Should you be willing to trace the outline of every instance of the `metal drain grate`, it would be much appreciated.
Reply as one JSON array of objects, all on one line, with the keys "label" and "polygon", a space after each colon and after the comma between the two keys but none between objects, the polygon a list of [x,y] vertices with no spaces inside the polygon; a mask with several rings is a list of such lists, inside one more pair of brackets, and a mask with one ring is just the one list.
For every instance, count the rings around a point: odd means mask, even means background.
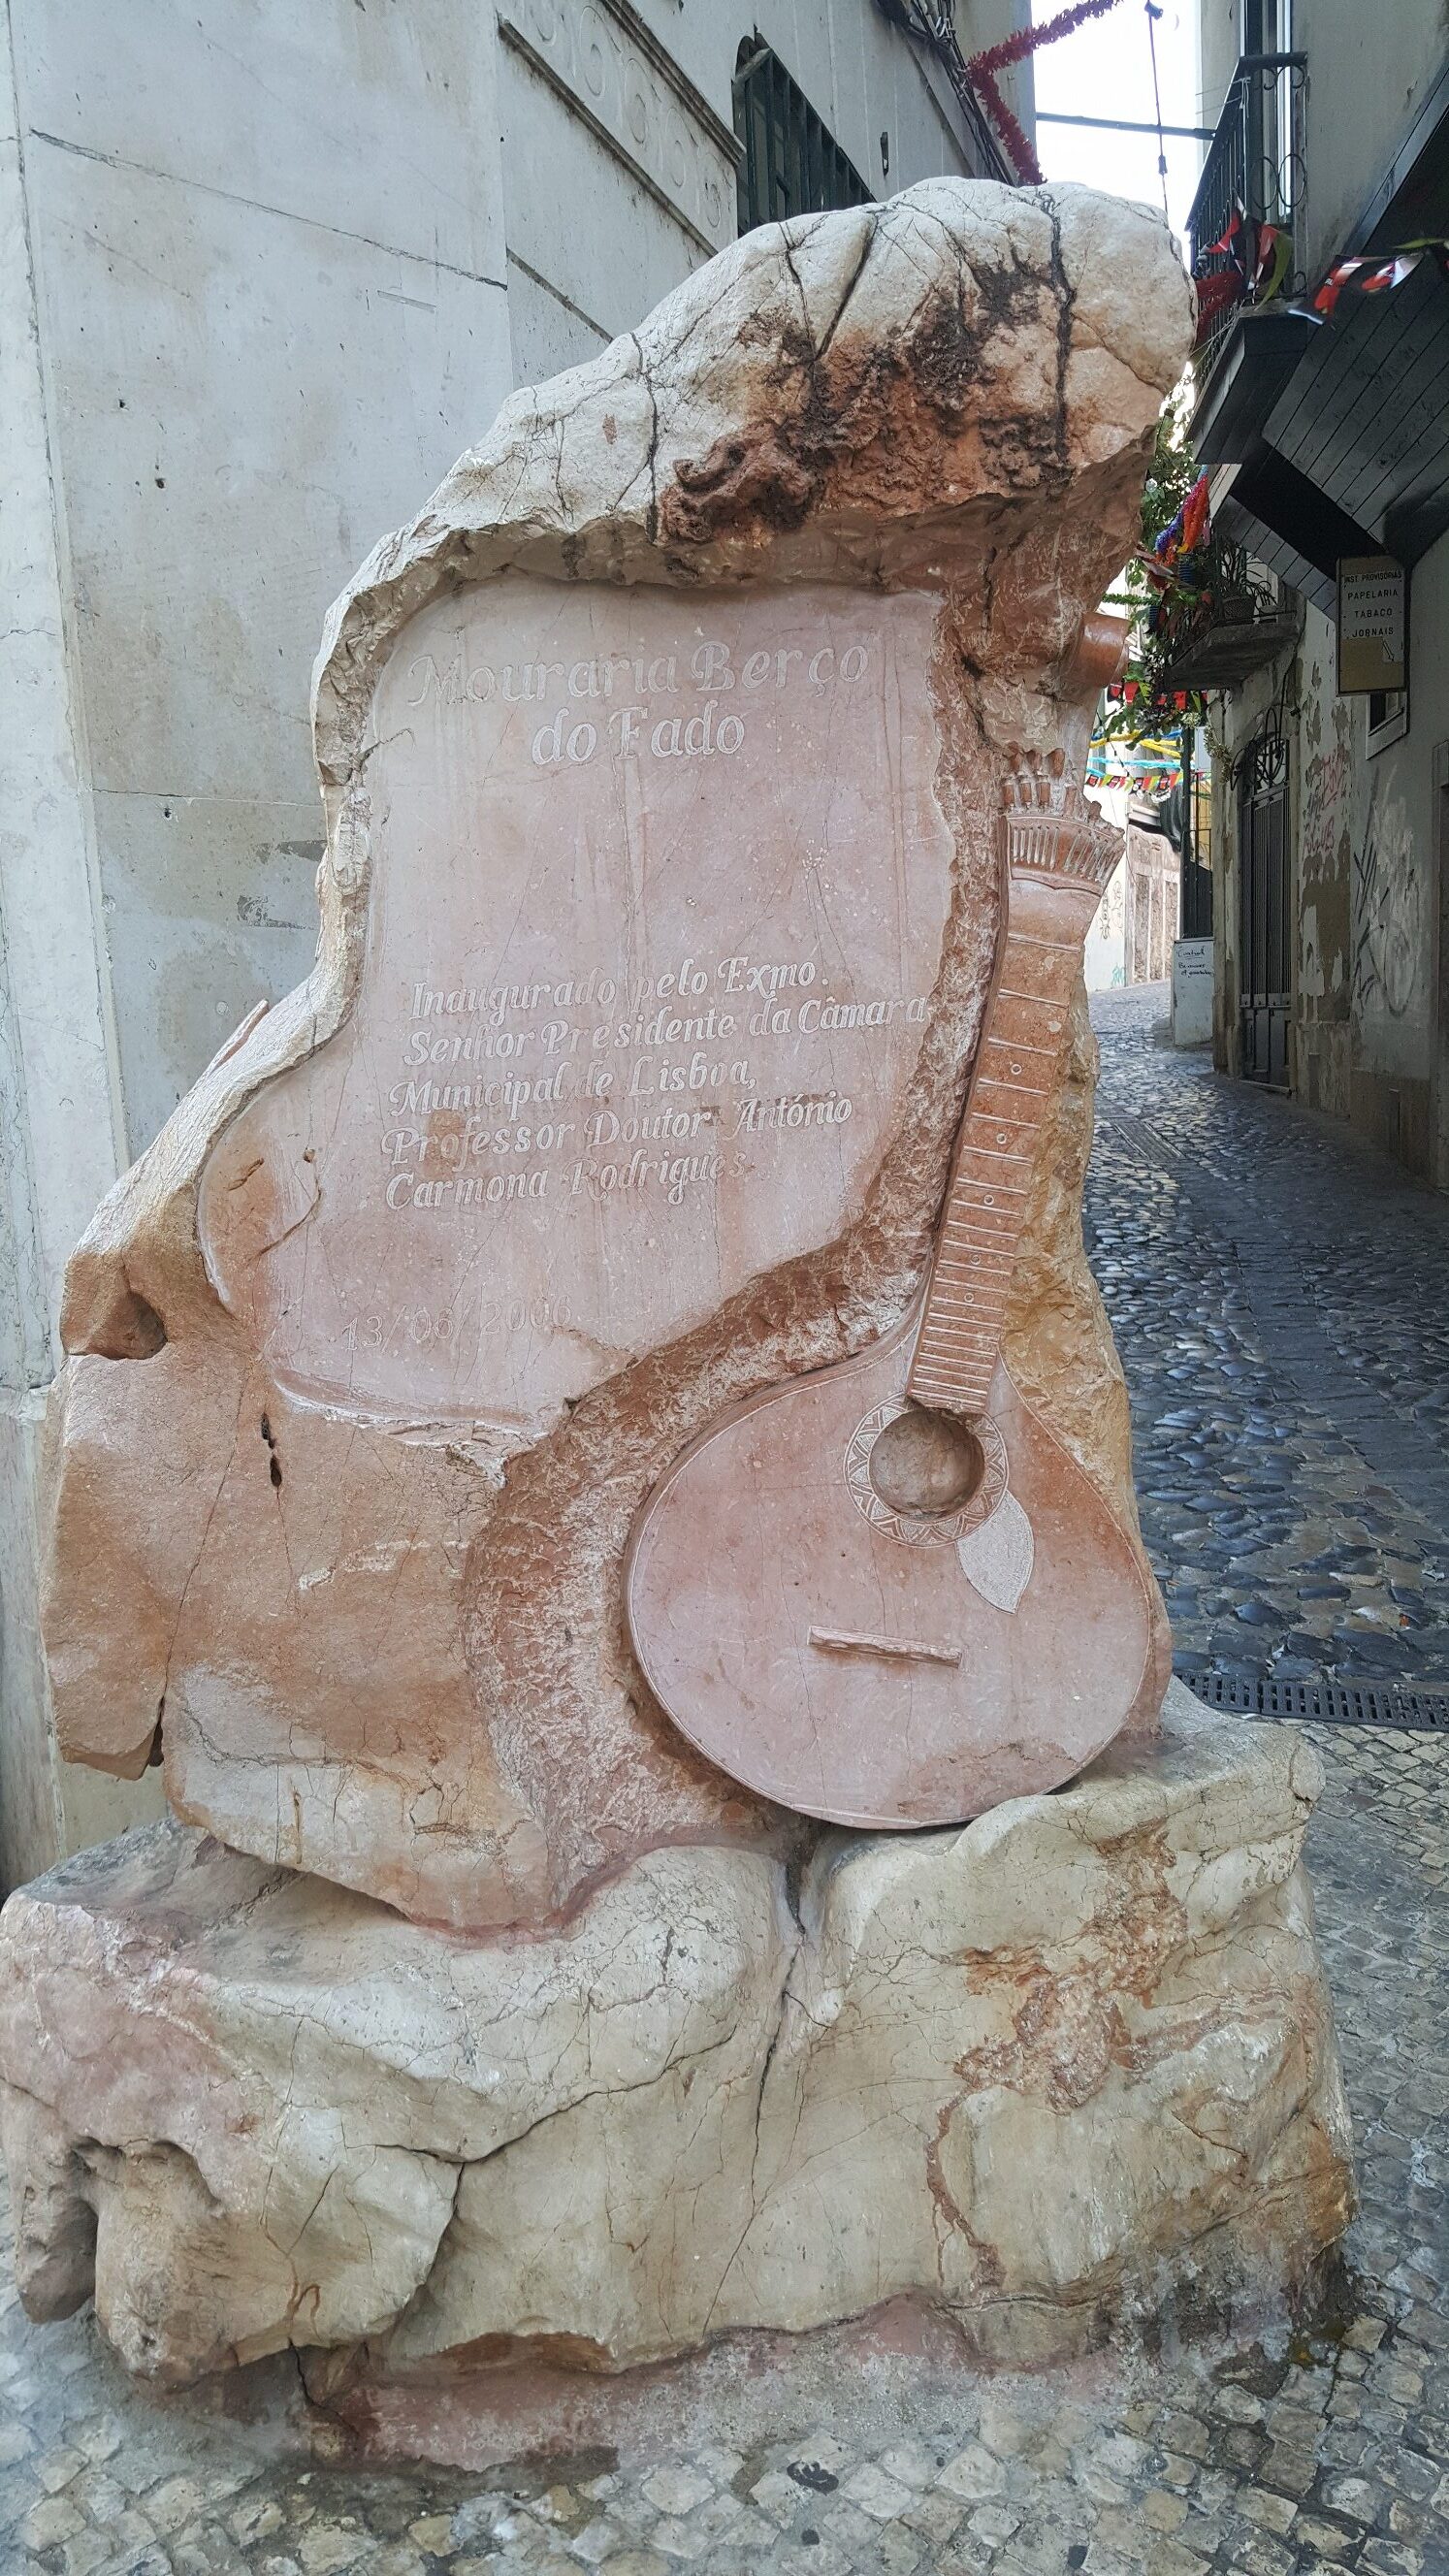
[{"label": "metal drain grate", "polygon": [[1449,1732],[1449,1690],[1426,1690],[1403,1684],[1326,1680],[1291,1680],[1266,1673],[1237,1670],[1190,1658],[1179,1658],[1173,1666],[1177,1675],[1206,1705],[1266,1717]]}]

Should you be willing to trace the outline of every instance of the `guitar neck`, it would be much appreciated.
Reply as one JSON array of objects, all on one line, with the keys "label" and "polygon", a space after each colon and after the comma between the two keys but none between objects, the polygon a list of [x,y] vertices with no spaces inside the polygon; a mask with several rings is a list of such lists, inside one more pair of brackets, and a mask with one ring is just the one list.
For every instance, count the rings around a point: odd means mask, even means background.
[{"label": "guitar neck", "polygon": [[907,1386],[909,1400],[968,1419],[985,1412],[1007,1315],[1039,1138],[1061,1085],[1069,1009],[1091,920],[1120,851],[1120,835],[1079,808],[1073,815],[1011,812],[1001,818],[1005,927],[978,1047]]}]

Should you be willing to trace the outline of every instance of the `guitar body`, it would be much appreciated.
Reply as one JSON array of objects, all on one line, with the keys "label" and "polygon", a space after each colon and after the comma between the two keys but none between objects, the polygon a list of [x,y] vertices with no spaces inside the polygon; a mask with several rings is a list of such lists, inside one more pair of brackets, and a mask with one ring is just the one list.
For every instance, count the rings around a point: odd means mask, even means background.
[{"label": "guitar body", "polygon": [[980,1480],[960,1508],[924,1513],[895,1510],[872,1482],[870,1457],[882,1430],[905,1413],[905,1386],[920,1317],[861,1355],[736,1406],[687,1449],[655,1488],[636,1525],[627,1572],[627,1611],[635,1653],[654,1692],[680,1731],[720,1769],[784,1806],[853,1827],[906,1828],[963,1821],[1010,1797],[1060,1786],[1102,1750],[1149,1691],[1159,1697],[1148,1590],[1134,1546],[1089,1478],[1025,1403],[998,1357],[986,1410],[974,1424]]}]

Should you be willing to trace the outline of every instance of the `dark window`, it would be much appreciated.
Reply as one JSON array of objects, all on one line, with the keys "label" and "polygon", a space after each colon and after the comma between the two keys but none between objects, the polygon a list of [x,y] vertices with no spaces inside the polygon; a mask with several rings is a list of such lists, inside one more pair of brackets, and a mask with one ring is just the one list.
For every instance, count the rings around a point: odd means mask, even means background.
[{"label": "dark window", "polygon": [[1370,692],[1367,697],[1367,749],[1370,757],[1403,737],[1409,730],[1408,691]]},{"label": "dark window", "polygon": [[1242,53],[1249,56],[1289,50],[1291,43],[1291,0],[1242,0]]},{"label": "dark window", "polygon": [[738,179],[738,224],[741,235],[759,225],[791,216],[872,202],[872,193],[777,57],[756,39],[747,39],[740,47],[733,87],[734,125],[745,152]]}]

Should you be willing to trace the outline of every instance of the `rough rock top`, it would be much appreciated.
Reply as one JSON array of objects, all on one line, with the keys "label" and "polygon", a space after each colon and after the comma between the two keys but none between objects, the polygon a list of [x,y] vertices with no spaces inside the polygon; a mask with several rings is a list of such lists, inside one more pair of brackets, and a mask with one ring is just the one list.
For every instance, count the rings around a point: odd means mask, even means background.
[{"label": "rough rock top", "polygon": [[477,578],[507,565],[584,580],[700,582],[743,577],[885,581],[937,573],[965,512],[1052,496],[1138,440],[1182,370],[1190,338],[1192,294],[1165,221],[1148,208],[1070,185],[1029,189],[937,178],[880,204],[757,228],[693,274],[639,327],[587,364],[512,397],[485,440],[462,457],[415,521],[376,548],[329,616],[315,681],[316,742],[322,778],[337,785],[351,773],[377,655],[400,624],[449,578]]}]

